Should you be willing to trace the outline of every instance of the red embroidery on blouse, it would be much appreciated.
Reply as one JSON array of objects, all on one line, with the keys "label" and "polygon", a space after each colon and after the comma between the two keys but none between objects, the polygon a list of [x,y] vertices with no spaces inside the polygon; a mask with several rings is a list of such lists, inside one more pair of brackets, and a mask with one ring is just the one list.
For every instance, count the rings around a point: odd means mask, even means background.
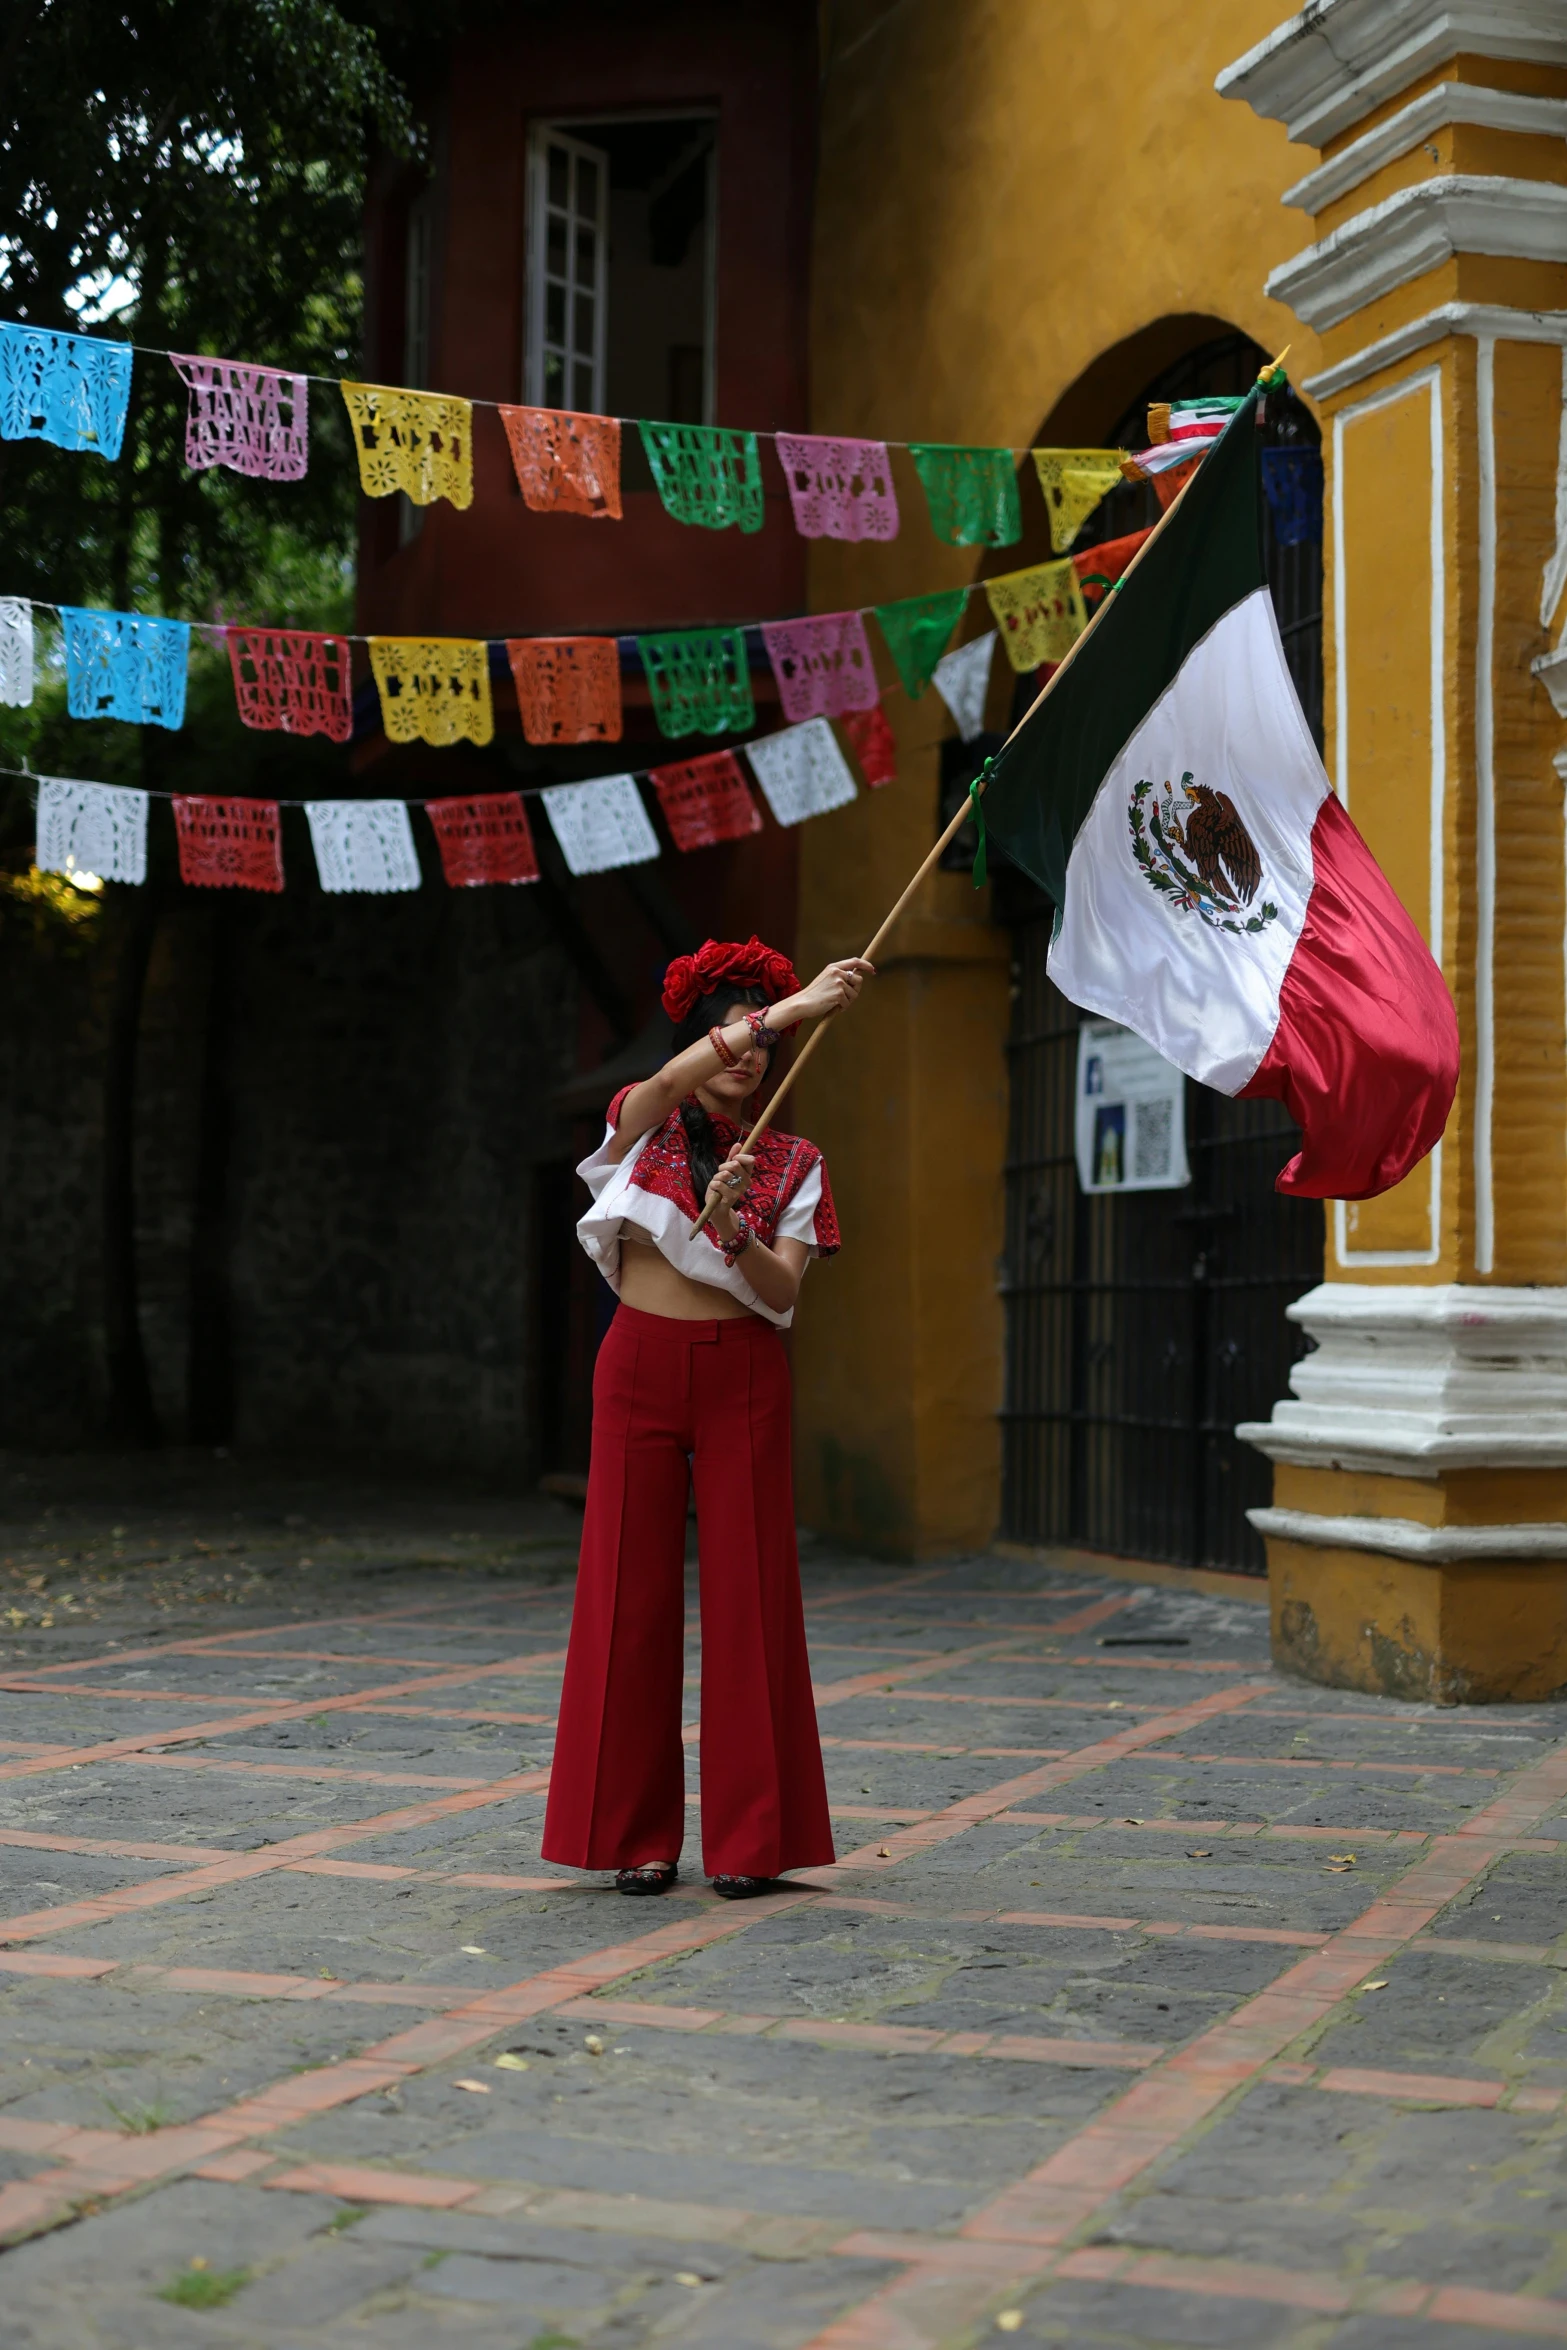
[{"label": "red embroidery on blouse", "polygon": [[[821,1169],[821,1196],[814,1213],[813,1238],[822,1257],[837,1253],[842,1243],[825,1163],[820,1150],[806,1139],[767,1128],[757,1143],[757,1168],[752,1188],[734,1214],[766,1245],[772,1245],[781,1218],[814,1168]],[[628,1180],[633,1186],[677,1203],[693,1220],[700,1210],[692,1179],[687,1139],[678,1108],[644,1141]],[[722,1115],[709,1114],[719,1156],[726,1154],[742,1130]],[[614,1129],[631,1085],[616,1093],[606,1112],[608,1126]],[[703,1229],[714,1247],[724,1245],[710,1224]]]}]

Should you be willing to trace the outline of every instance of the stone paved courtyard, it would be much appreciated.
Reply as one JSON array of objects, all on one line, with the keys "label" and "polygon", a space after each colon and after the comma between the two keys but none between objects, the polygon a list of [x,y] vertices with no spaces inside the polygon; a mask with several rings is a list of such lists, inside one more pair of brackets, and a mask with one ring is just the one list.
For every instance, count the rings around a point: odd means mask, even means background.
[{"label": "stone paved courtyard", "polygon": [[752,1905],[715,1902],[694,1865],[666,1901],[632,1903],[538,1859],[552,1720],[570,1608],[576,1517],[561,1504],[251,1472],[232,1462],[0,1463],[0,1857],[9,1878],[0,1937],[0,2222],[5,2350],[561,2350],[675,2343],[741,2350],[904,2350],[983,2343],[1387,2350],[1567,2339],[1567,1915],[1567,1707],[1433,1711],[1298,1686],[1270,1673],[1262,1607],[991,1555],[905,1570],[806,1548],[809,1625],[841,1860]]}]

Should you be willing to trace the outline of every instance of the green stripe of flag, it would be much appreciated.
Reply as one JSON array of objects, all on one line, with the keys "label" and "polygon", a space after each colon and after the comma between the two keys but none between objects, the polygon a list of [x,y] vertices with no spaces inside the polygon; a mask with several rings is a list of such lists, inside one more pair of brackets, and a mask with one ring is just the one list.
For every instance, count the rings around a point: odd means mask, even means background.
[{"label": "green stripe of flag", "polygon": [[985,798],[987,828],[1009,857],[1062,906],[1071,845],[1118,753],[1176,677],[1192,650],[1221,618],[1265,582],[1257,413],[1261,387],[1248,396],[1186,490],[1178,511],[1115,594],[1112,608],[1088,637],[1053,690],[996,758]]}]

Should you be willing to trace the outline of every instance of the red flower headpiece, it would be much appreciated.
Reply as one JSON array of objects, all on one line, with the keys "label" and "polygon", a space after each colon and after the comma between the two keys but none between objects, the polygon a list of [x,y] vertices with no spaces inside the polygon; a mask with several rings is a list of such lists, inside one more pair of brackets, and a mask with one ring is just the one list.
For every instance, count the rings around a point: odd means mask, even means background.
[{"label": "red flower headpiece", "polygon": [[666,1013],[677,1026],[685,1020],[698,1002],[726,982],[759,989],[770,1006],[798,990],[799,981],[789,959],[754,936],[747,943],[707,941],[697,954],[676,957],[665,972],[662,1000]]}]

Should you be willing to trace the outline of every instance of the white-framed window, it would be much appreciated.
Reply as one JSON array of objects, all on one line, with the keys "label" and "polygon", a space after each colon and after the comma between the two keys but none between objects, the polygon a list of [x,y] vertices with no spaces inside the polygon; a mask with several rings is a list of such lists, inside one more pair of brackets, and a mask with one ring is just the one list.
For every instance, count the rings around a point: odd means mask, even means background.
[{"label": "white-framed window", "polygon": [[530,133],[528,314],[526,396],[529,405],[605,413],[606,325],[609,253],[609,160],[603,150],[553,124],[539,124]]},{"label": "white-framed window", "polygon": [[718,120],[713,111],[658,111],[535,122],[529,132],[524,400],[533,405],[680,422],[711,422],[715,415],[715,330]]}]

